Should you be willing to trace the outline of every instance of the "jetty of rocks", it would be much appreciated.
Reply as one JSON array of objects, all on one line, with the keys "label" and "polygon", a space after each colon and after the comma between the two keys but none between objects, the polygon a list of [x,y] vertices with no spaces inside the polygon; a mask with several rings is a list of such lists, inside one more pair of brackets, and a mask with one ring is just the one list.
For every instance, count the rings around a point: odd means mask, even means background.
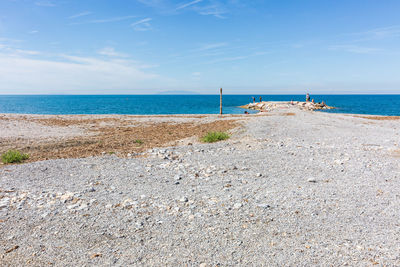
[{"label": "jetty of rocks", "polygon": [[296,107],[302,110],[317,110],[334,109],[334,107],[329,106],[324,103],[325,102],[317,103],[309,101],[304,102],[296,101],[261,101],[263,102],[251,103],[241,106],[241,108],[256,110],[258,110],[262,112],[269,112],[275,110],[290,108]]}]

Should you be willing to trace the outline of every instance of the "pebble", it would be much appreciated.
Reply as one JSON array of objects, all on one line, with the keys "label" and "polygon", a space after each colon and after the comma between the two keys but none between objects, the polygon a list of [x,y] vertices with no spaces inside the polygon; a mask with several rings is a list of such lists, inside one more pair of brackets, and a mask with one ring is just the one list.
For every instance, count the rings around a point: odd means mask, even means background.
[{"label": "pebble", "polygon": [[238,209],[242,207],[244,205],[241,203],[235,203],[233,207],[234,209]]},{"label": "pebble", "polygon": [[178,200],[181,202],[188,202],[188,198],[187,197],[183,197]]},{"label": "pebble", "polygon": [[67,209],[74,209],[80,206],[80,204],[76,203],[76,204],[69,205],[68,204]]},{"label": "pebble", "polygon": [[65,203],[66,202],[72,200],[73,196],[74,198],[74,193],[70,192],[66,192],[65,194],[61,195],[60,200]]},{"label": "pebble", "polygon": [[311,183],[316,183],[317,182],[316,178],[309,178],[307,181]]},{"label": "pebble", "polygon": [[6,198],[2,198],[0,201],[0,209],[6,208],[8,207],[10,202],[10,198],[4,197]]}]

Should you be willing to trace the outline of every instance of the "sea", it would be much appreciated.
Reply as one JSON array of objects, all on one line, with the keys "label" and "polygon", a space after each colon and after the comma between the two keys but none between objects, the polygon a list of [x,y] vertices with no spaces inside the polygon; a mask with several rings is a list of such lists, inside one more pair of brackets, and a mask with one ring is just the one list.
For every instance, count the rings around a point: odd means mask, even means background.
[{"label": "sea", "polygon": [[[0,113],[41,114],[123,114],[138,115],[173,114],[218,114],[220,101],[219,95],[0,95]],[[324,101],[327,105],[336,107],[336,109],[324,111],[325,112],[362,114],[385,115],[395,115],[400,116],[400,95],[310,95],[317,102]],[[263,101],[305,101],[305,95],[227,95],[223,95],[223,114],[243,114],[244,110],[238,107],[252,102],[252,96],[258,101],[261,96]]]}]

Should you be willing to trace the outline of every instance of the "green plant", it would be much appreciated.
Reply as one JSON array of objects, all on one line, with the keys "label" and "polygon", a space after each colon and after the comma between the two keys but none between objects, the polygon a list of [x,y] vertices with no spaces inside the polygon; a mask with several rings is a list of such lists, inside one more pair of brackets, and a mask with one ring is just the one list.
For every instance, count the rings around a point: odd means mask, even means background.
[{"label": "green plant", "polygon": [[208,132],[206,135],[201,138],[201,141],[208,143],[211,143],[219,141],[228,139],[230,137],[229,134],[228,134],[224,132]]},{"label": "green plant", "polygon": [[135,143],[139,144],[143,144],[143,141],[139,139],[138,139],[134,141]]},{"label": "green plant", "polygon": [[16,150],[9,150],[1,155],[2,162],[6,164],[9,163],[20,163],[23,161],[28,159],[29,157],[29,155],[28,154],[24,154]]}]

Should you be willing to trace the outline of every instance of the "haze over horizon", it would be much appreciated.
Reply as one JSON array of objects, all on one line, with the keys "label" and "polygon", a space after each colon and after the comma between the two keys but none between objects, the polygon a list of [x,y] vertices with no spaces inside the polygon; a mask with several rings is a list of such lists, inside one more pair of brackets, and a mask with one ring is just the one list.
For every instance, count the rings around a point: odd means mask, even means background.
[{"label": "haze over horizon", "polygon": [[400,22],[399,18],[400,2],[395,0],[376,1],[372,0],[336,1],[320,0],[298,1],[285,1],[203,0],[87,0],[83,1],[65,0],[2,0],[0,4],[0,94],[151,94],[163,91],[191,91],[203,94],[215,94],[223,86],[225,94],[302,94],[306,92],[313,94],[339,94],[400,93]]}]

